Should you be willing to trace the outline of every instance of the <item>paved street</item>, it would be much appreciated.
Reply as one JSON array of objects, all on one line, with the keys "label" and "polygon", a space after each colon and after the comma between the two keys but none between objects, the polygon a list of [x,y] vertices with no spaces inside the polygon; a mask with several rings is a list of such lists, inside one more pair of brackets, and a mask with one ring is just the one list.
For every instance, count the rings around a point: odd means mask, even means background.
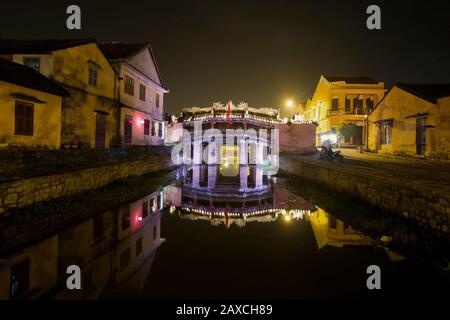
[{"label": "paved street", "polygon": [[395,183],[404,183],[423,191],[428,188],[430,191],[450,196],[450,162],[437,162],[425,160],[405,160],[401,159],[384,157],[365,153],[359,153],[357,150],[341,149],[344,156],[344,162],[342,163],[319,160],[315,157],[302,158],[308,161],[319,161],[327,166],[331,165],[340,167],[344,170],[350,170],[355,174],[382,179]]}]

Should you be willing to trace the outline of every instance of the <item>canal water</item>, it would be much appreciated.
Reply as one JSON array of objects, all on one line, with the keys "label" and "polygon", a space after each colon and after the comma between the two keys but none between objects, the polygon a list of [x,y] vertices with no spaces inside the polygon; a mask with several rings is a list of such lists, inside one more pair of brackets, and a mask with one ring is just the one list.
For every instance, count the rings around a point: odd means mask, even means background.
[{"label": "canal water", "polygon": [[[420,250],[410,250],[404,239],[415,238],[415,248],[423,247],[425,251],[435,250],[433,242],[421,243],[423,237],[399,232],[401,240],[396,239],[397,233],[377,227],[372,229],[361,223],[360,218],[375,210],[367,205],[343,199],[342,195],[325,192],[329,203],[314,200],[324,197],[310,191],[307,181],[301,181],[296,178],[266,175],[262,167],[245,167],[229,168],[210,166],[200,166],[192,168],[180,168],[171,182],[149,190],[145,195],[104,211],[99,212],[81,221],[71,220],[53,232],[52,222],[33,222],[34,237],[26,237],[0,221],[2,236],[0,263],[0,299],[195,299],[287,299],[399,297],[414,296],[448,296],[450,285],[449,273],[445,266],[447,255],[436,257],[440,264]],[[381,290],[368,290],[367,285],[367,267],[377,265],[381,272]],[[67,285],[67,267],[76,265],[80,268],[81,290],[68,290]],[[332,212],[328,208],[343,201],[345,207]],[[436,252],[447,252],[438,242]],[[370,235],[356,228],[361,225]],[[25,210],[19,214],[25,216],[31,214]],[[375,219],[383,221],[383,213]]]}]

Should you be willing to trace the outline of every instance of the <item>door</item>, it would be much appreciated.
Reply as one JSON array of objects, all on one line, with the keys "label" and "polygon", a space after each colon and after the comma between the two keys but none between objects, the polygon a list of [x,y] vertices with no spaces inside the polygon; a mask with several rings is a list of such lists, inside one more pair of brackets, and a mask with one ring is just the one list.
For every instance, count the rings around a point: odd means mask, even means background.
[{"label": "door", "polygon": [[133,118],[130,116],[125,116],[124,131],[124,143],[127,144],[131,144],[132,142],[132,128]]},{"label": "door", "polygon": [[95,144],[95,148],[105,148],[106,134],[106,119],[107,115],[100,113],[96,113],[96,125]]},{"label": "door", "polygon": [[353,141],[354,146],[355,145],[362,145],[363,129],[363,127],[361,126],[356,126],[356,129]]},{"label": "door", "polygon": [[426,128],[425,126],[426,118],[422,117],[423,118],[417,118],[416,121],[416,151],[417,155],[425,155],[426,147]]}]

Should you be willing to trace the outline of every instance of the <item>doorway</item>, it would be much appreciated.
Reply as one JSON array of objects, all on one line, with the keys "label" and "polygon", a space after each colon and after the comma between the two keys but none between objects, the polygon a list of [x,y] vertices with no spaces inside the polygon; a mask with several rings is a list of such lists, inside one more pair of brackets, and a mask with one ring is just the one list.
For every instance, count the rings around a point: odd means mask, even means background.
[{"label": "doorway", "polygon": [[416,154],[419,155],[425,155],[426,149],[426,118],[424,117],[419,117],[421,118],[416,118]]},{"label": "doorway", "polygon": [[130,116],[125,116],[124,123],[124,143],[127,144],[131,144],[132,142],[132,128],[133,118]]},{"label": "doorway", "polygon": [[95,148],[100,149],[101,149],[105,148],[106,136],[106,119],[107,115],[102,113],[97,112],[96,115],[96,123],[95,144]]},{"label": "doorway", "polygon": [[363,127],[361,126],[356,126],[356,129],[355,134],[353,138],[353,144],[356,145],[362,145],[363,143]]}]

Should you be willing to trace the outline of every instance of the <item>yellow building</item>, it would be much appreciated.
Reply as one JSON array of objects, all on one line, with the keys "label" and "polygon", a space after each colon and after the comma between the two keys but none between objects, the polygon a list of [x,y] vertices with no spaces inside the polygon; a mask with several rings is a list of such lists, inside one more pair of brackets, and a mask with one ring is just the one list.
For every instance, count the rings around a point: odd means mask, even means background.
[{"label": "yellow building", "polygon": [[53,81],[32,69],[28,67],[6,60],[0,58],[0,147],[18,146],[37,147],[60,148],[61,140],[61,113],[62,97],[68,97],[68,91]]},{"label": "yellow building", "polygon": [[106,148],[119,139],[119,109],[117,101],[118,81],[114,69],[98,47],[94,39],[85,39],[81,40],[0,40],[0,56],[30,67],[63,86],[69,91],[70,96],[63,100],[62,114],[61,144],[67,147],[78,146],[76,147]]},{"label": "yellow building", "polygon": [[317,85],[316,89],[312,98],[307,101],[304,112],[304,116],[306,120],[312,120],[318,122],[317,135],[317,145],[321,145],[323,141],[332,137],[337,131],[337,127],[341,124],[354,124],[356,127],[356,133],[351,137],[338,137],[338,141],[341,146],[356,145],[364,145],[366,141],[366,133],[365,131],[367,111],[377,104],[384,95],[385,91],[383,82],[379,82],[367,77],[349,77],[327,76],[322,75]]},{"label": "yellow building", "polygon": [[381,153],[415,156],[416,155],[437,158],[450,158],[450,84],[416,84],[396,83],[369,115],[369,150]]},{"label": "yellow building", "polygon": [[371,238],[362,234],[340,220],[330,215],[321,208],[317,208],[317,211],[310,215],[306,216],[313,230],[318,249],[321,249],[327,245],[337,247],[341,247],[355,245],[371,245],[375,243]]}]

